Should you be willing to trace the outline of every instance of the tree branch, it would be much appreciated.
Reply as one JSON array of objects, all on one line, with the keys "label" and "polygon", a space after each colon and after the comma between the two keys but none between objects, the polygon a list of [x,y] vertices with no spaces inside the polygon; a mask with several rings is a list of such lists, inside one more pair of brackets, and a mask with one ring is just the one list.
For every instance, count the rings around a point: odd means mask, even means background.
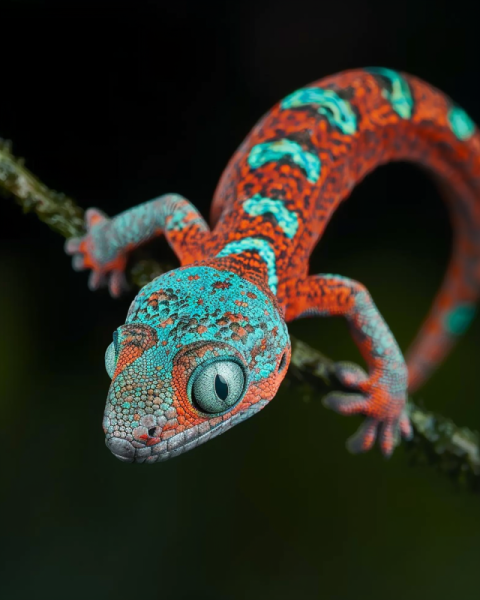
[{"label": "tree branch", "polygon": [[[476,491],[480,490],[480,436],[478,432],[459,427],[446,417],[420,408],[410,399],[408,407],[414,430],[414,440],[405,444],[412,463],[431,464],[450,477]],[[83,211],[71,198],[49,189],[24,166],[23,160],[12,155],[10,143],[0,139],[0,193],[13,196],[25,212],[32,211],[53,230],[67,238],[85,234]],[[343,389],[334,374],[333,361],[301,341],[292,337],[292,360],[285,385],[294,385],[306,401],[334,389]],[[141,287],[170,268],[150,259],[135,262],[128,271],[130,282]]]},{"label": "tree branch", "polygon": [[[404,443],[412,463],[432,465],[454,480],[476,491],[480,491],[480,433],[464,427],[459,427],[449,419],[437,413],[430,412],[419,406],[410,398],[407,406],[414,430],[414,439]],[[307,401],[311,400],[320,393],[325,394],[333,389],[344,389],[334,375],[334,362],[317,350],[292,337],[292,360],[288,375],[299,387],[303,398]]]},{"label": "tree branch", "polygon": [[[13,196],[16,201],[23,209],[24,213],[33,212],[53,230],[66,238],[85,235],[84,211],[69,197],[48,188],[24,166],[23,159],[15,157],[11,152],[11,142],[0,139],[0,190],[4,195]],[[130,267],[127,274],[130,281],[138,287],[141,287],[157,276],[169,269],[152,260],[139,260]]]}]

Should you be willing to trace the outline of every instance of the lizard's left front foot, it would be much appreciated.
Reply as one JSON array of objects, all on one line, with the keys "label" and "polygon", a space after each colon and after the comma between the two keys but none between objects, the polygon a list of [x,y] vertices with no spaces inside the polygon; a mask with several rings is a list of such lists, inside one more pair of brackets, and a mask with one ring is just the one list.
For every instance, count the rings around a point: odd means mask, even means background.
[{"label": "lizard's left front foot", "polygon": [[343,415],[364,414],[367,418],[357,431],[347,442],[348,449],[353,453],[364,452],[371,448],[378,436],[382,453],[387,457],[391,455],[400,438],[411,439],[413,432],[411,424],[405,408],[407,393],[407,383],[406,368],[388,373],[380,372],[369,377],[365,371],[356,365],[348,363],[336,363],[335,368],[336,375],[341,383],[358,393],[331,392],[323,400],[324,405]]},{"label": "lizard's left front foot", "polygon": [[91,270],[88,284],[90,289],[94,290],[107,285],[112,296],[117,298],[124,291],[129,290],[124,273],[127,260],[126,253],[116,248],[109,234],[111,220],[102,212],[94,208],[89,208],[85,214],[85,220],[87,232],[85,236],[69,238],[65,244],[65,251],[73,257],[72,264],[74,269],[78,271],[87,269]]}]

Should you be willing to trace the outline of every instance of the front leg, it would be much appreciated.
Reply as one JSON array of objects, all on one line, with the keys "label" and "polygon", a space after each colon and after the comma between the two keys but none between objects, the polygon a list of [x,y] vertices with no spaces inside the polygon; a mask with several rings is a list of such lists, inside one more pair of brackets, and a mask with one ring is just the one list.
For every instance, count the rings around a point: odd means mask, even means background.
[{"label": "front leg", "polygon": [[399,432],[406,438],[410,438],[412,433],[411,425],[405,410],[408,377],[406,365],[400,348],[365,287],[357,282],[337,275],[318,275],[286,284],[285,288],[278,294],[284,297],[287,321],[304,316],[344,316],[347,320],[354,339],[369,367],[369,374],[349,363],[338,363],[336,367],[337,376],[342,383],[358,392],[353,394],[335,392],[329,393],[323,401],[326,406],[346,415],[361,413],[368,417],[347,445],[352,452],[366,451],[371,448],[378,434],[381,451],[388,457],[393,451]]},{"label": "front leg", "polygon": [[94,208],[88,209],[85,214],[87,234],[79,238],[70,238],[65,245],[66,253],[73,255],[73,266],[75,270],[92,269],[89,284],[90,289],[96,289],[108,283],[111,296],[118,297],[126,287],[125,270],[128,254],[131,250],[163,233],[182,265],[201,259],[200,250],[204,234],[209,232],[209,227],[195,207],[182,196],[175,194],[167,194],[128,210],[111,219],[102,212]]}]

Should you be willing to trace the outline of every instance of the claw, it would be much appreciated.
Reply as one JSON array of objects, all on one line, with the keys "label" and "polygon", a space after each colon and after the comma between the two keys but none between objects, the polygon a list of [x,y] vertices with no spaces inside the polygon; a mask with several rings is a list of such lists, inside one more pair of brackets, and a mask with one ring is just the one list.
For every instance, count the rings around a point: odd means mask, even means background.
[{"label": "claw", "polygon": [[104,274],[98,271],[91,271],[88,282],[88,286],[90,290],[94,291],[104,286],[106,282],[106,278]]},{"label": "claw", "polygon": [[339,362],[335,364],[335,375],[342,384],[350,388],[358,388],[368,381],[369,377],[365,370],[353,363],[343,361],[345,362]]},{"label": "claw", "polygon": [[322,402],[324,406],[344,415],[350,415],[360,413],[366,410],[368,406],[368,402],[365,397],[359,394],[352,394],[341,392],[331,392],[323,398]]},{"label": "claw", "polygon": [[108,218],[108,216],[102,211],[98,209],[94,208],[88,208],[85,213],[85,220],[88,231],[96,224]]},{"label": "claw", "polygon": [[115,270],[111,272],[109,280],[109,290],[112,297],[117,298],[125,291],[129,289],[124,272],[119,270]]},{"label": "claw", "polygon": [[399,423],[400,430],[402,437],[408,441],[411,441],[413,438],[413,428],[410,420],[405,411],[401,417]]},{"label": "claw", "polygon": [[86,269],[87,268],[85,265],[84,258],[82,255],[78,254],[73,256],[72,262],[72,266],[75,271],[81,271]]},{"label": "claw", "polygon": [[371,449],[376,439],[378,426],[378,420],[371,418],[366,418],[355,434],[348,439],[346,445],[348,450],[352,453],[356,454],[361,452],[365,452]]},{"label": "claw", "polygon": [[67,254],[72,255],[78,251],[79,250],[82,239],[83,238],[77,237],[73,237],[68,239],[67,239],[64,245],[64,249]]},{"label": "claw", "polygon": [[398,444],[399,440],[399,428],[398,424],[392,421],[384,421],[380,427],[380,447],[382,452],[387,458],[391,456],[395,448]]}]

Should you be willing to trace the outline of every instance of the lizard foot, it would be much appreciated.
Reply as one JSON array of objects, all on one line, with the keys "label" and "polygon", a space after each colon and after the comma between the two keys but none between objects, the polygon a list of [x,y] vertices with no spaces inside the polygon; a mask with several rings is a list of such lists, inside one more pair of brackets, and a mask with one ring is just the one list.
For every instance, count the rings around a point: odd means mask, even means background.
[{"label": "lizard foot", "polygon": [[331,392],[322,400],[325,406],[343,415],[362,414],[367,417],[354,435],[347,442],[347,448],[353,453],[365,452],[371,448],[377,438],[382,452],[386,457],[390,456],[401,438],[411,439],[413,432],[411,424],[405,408],[406,398],[406,381],[404,386],[392,384],[384,374],[370,376],[358,366],[351,363],[342,362],[335,365],[335,373],[340,382],[356,393]]},{"label": "lizard foot", "polygon": [[91,269],[88,285],[91,290],[95,290],[101,287],[108,286],[111,295],[116,298],[129,289],[125,275],[125,270],[127,259],[127,254],[116,249],[108,234],[111,221],[106,214],[96,208],[89,208],[85,214],[85,220],[87,232],[85,236],[69,238],[65,244],[65,252],[72,256],[72,267],[78,271]]}]

